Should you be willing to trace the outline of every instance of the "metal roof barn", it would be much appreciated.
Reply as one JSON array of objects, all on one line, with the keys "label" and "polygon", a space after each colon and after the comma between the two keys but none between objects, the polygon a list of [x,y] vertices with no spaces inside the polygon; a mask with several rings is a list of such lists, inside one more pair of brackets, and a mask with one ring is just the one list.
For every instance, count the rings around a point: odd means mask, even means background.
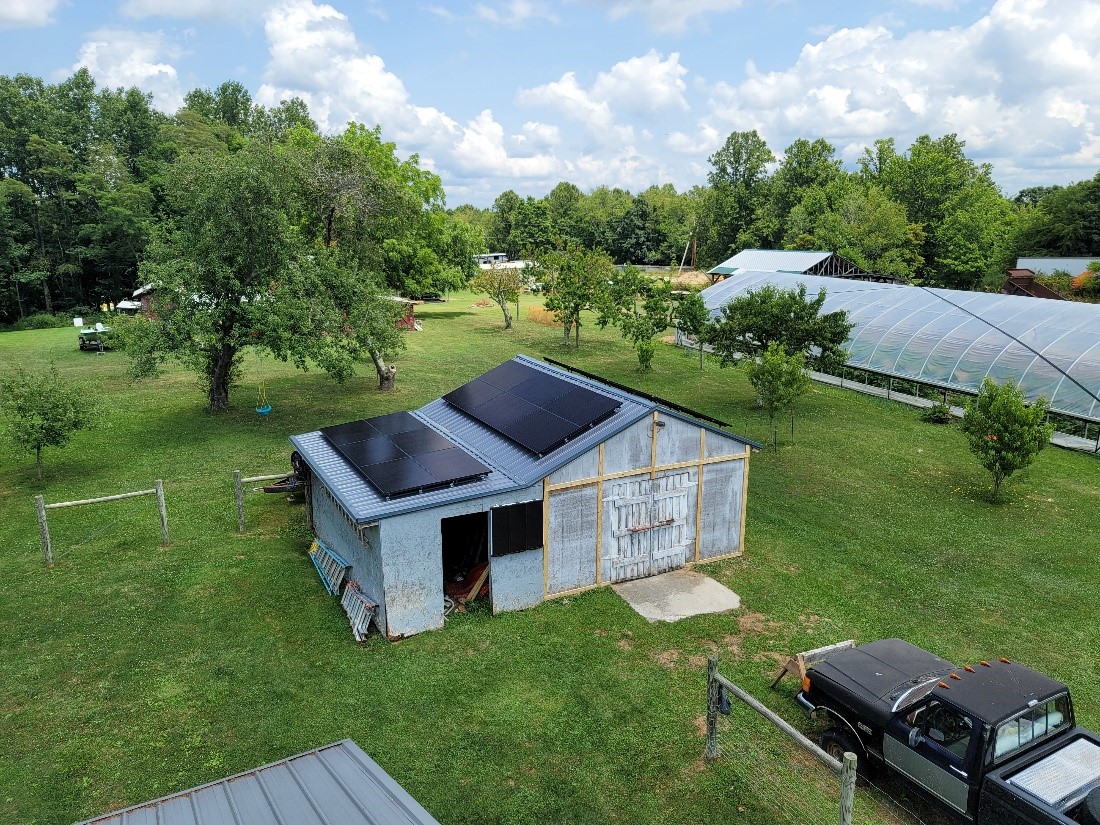
[{"label": "metal roof barn", "polygon": [[76,825],[268,825],[275,822],[302,825],[439,825],[434,818],[351,739],[341,741],[248,771],[158,799],[83,821]]},{"label": "metal roof barn", "polygon": [[340,597],[357,639],[374,627],[390,639],[440,627],[452,603],[488,597],[495,612],[532,607],[550,598],[742,552],[750,442],[650,400],[521,355],[416,410],[304,433],[289,439],[310,471],[306,491],[310,522],[317,539],[312,555],[329,591]]},{"label": "metal roof barn", "polygon": [[824,251],[746,249],[740,252],[710,270],[708,274],[714,276],[727,276],[748,271],[770,271],[889,282],[901,282],[894,276],[870,273],[838,254]]}]

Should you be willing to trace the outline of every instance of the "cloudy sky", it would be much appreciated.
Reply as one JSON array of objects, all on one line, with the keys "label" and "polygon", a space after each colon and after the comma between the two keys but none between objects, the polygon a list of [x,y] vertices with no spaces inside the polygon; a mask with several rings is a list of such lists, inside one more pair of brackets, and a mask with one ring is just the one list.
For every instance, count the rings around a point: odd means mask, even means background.
[{"label": "cloudy sky", "polygon": [[1,0],[0,5],[0,74],[31,73],[55,83],[85,65],[103,86],[139,86],[166,112],[175,112],[188,90],[237,79],[264,105],[300,95],[323,130],[340,130],[348,120],[381,125],[384,136],[442,176],[450,205],[469,202],[484,206],[505,189],[539,196],[564,179],[588,190],[602,184],[637,190],[669,181],[681,189],[706,181],[707,158],[732,131],[756,129],[778,155],[795,139],[825,137],[849,164],[877,138],[894,137],[902,149],[922,134],[958,133],[972,158],[993,164],[995,178],[1009,197],[1025,186],[1090,179],[1100,168],[1100,71],[1093,53],[1100,40],[1100,3],[1092,0],[482,0]]}]

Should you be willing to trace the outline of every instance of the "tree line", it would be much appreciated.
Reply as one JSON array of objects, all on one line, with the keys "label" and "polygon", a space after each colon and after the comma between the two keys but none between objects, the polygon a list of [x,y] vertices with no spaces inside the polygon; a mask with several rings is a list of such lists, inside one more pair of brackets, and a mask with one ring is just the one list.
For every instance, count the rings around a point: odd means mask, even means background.
[{"label": "tree line", "polygon": [[487,210],[464,205],[452,210],[456,217],[480,228],[490,251],[506,252],[511,258],[536,257],[542,251],[576,245],[605,252],[616,262],[674,267],[686,258],[707,269],[746,248],[823,250],[840,254],[865,270],[927,285],[962,289],[1001,288],[1004,272],[1020,256],[1100,256],[1100,176],[1069,186],[1029,187],[1010,199],[995,185],[990,164],[977,163],[965,154],[965,143],[952,133],[938,138],[921,136],[902,152],[891,137],[879,140],[863,152],[854,171],[845,170],[834,146],[822,139],[797,139],[778,157],[756,131],[734,132],[710,158],[707,183],[679,193],[670,183],[637,192],[601,186],[585,194],[573,183],[561,182],[542,198],[521,197],[512,190],[504,191]]}]

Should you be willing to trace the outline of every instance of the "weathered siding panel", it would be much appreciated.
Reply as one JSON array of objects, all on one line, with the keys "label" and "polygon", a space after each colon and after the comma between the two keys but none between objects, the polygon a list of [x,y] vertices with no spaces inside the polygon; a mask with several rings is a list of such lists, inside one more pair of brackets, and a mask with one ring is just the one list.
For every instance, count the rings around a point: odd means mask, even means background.
[{"label": "weathered siding panel", "polygon": [[490,558],[492,612],[497,613],[524,609],[536,606],[544,601],[544,554],[542,548]]},{"label": "weathered siding panel", "polygon": [[699,459],[699,450],[700,426],[663,414],[658,417],[666,425],[657,429],[656,440],[657,446],[656,459],[658,465]]},{"label": "weathered siding panel", "polygon": [[562,467],[550,476],[551,485],[595,477],[598,473],[599,461],[598,447],[593,449]]},{"label": "weathered siding panel", "polygon": [[604,474],[611,474],[649,467],[651,463],[652,417],[647,416],[611,438],[604,445]]},{"label": "weathered siding panel", "polygon": [[551,493],[549,501],[548,571],[547,592],[553,594],[596,584],[596,534],[597,506],[596,487],[593,485]]},{"label": "weathered siding panel", "polygon": [[700,535],[700,560],[713,558],[741,552],[742,498],[744,494],[744,459],[739,459],[704,466],[703,485],[703,502]]},{"label": "weathered siding panel", "polygon": [[726,437],[712,431],[707,430],[705,438],[705,444],[704,455],[708,458],[729,455],[735,455],[744,453],[748,448],[743,444],[732,438]]},{"label": "weathered siding panel", "polygon": [[654,575],[681,567],[694,558],[697,473],[695,469],[666,471],[652,479],[645,475],[616,480],[605,485],[604,520],[601,566],[601,580],[610,582],[620,581]]},{"label": "weathered siding panel", "polygon": [[312,491],[312,506],[315,534],[330,547],[352,565],[351,577],[367,597],[380,605],[376,615],[379,626],[384,629],[386,625],[383,566],[379,550],[379,532],[377,526],[357,530],[347,515],[324,486],[315,479]]}]

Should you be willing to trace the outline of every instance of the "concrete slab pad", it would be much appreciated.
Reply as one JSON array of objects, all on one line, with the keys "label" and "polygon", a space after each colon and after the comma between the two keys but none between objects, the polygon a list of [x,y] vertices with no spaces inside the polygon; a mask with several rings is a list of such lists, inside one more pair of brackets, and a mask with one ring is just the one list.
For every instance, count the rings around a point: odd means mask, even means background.
[{"label": "concrete slab pad", "polygon": [[652,622],[659,621],[674,622],[687,617],[708,613],[717,613],[740,608],[740,597],[720,583],[705,575],[691,570],[681,569],[651,577],[624,582],[612,585],[613,589],[642,616]]}]

